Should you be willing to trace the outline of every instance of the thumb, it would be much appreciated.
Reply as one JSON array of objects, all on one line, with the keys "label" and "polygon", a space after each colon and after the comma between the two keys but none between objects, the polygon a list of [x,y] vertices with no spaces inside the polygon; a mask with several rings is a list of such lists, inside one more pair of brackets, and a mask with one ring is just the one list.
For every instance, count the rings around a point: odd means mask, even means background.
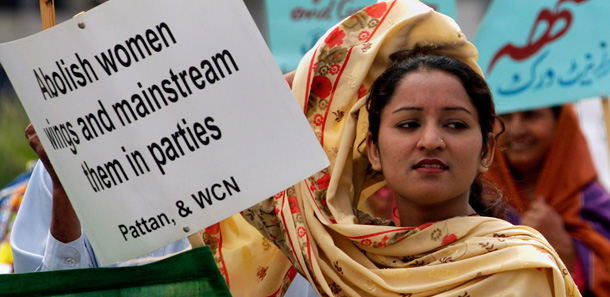
[{"label": "thumb", "polygon": [[544,196],[539,194],[535,197],[535,201],[541,203],[545,203],[546,205],[546,200]]},{"label": "thumb", "polygon": [[544,208],[547,204],[544,198],[544,196],[540,195],[538,195],[531,201],[529,209],[540,209]]}]

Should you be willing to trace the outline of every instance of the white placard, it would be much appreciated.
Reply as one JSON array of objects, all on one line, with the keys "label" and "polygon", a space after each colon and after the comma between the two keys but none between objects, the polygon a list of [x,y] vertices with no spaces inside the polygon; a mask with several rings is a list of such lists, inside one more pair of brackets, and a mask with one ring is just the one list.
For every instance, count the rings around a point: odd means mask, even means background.
[{"label": "white placard", "polygon": [[115,0],[107,2],[84,14],[28,38],[0,45],[0,61],[8,74],[63,184],[101,262],[107,264],[140,256],[230,216],[294,184],[327,166],[329,162],[242,1],[238,0],[183,0],[178,2],[159,0]]}]

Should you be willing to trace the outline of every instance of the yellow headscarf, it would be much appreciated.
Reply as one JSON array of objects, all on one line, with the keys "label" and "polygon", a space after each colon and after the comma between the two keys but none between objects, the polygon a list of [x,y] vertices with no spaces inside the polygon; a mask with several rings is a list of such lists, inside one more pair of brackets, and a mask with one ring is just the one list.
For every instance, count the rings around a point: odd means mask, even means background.
[{"label": "yellow headscarf", "polygon": [[[356,210],[357,204],[381,186],[383,181],[367,174],[369,165],[363,142],[368,131],[365,101],[370,85],[389,65],[389,55],[398,51],[424,47],[461,60],[480,73],[480,69],[476,63],[477,51],[466,39],[453,20],[414,0],[381,1],[364,9],[329,30],[303,59],[298,67],[293,83],[293,92],[332,163],[329,168],[243,212],[244,217],[269,239],[275,243],[296,269],[310,281],[322,296],[486,296],[504,293],[516,296],[580,296],[559,258],[545,240],[533,229],[517,227],[499,219],[480,217],[459,217],[415,227],[394,227]],[[269,246],[269,242],[263,240],[241,225],[242,218],[233,217],[208,232],[212,243],[216,242],[218,261],[234,296],[264,296],[283,293],[293,271],[272,246],[267,249],[275,258],[254,251],[253,246]],[[257,276],[259,287],[248,287]],[[226,249],[233,251],[227,258]]]}]

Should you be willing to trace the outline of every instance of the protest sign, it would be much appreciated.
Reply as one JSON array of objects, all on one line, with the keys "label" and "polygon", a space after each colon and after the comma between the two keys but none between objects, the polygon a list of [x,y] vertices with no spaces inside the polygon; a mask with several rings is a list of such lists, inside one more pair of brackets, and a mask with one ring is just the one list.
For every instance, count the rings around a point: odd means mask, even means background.
[{"label": "protest sign", "polygon": [[503,113],[540,107],[556,105],[585,98],[596,97],[603,93],[607,94],[610,88],[610,56],[607,33],[610,28],[610,24],[607,20],[607,13],[610,9],[610,2],[605,0],[536,0],[493,1],[484,18],[474,41],[480,53],[479,62],[491,87],[498,112]]},{"label": "protest sign", "polygon": [[185,0],[178,3],[159,0],[134,0],[130,1],[109,1],[75,18],[27,38],[0,45],[0,60],[28,114],[102,264],[107,264],[140,256],[230,216],[294,184],[327,166],[328,160],[242,1],[238,0],[218,1]]},{"label": "protest sign", "polygon": [[[328,29],[363,8],[376,3],[378,1],[372,0],[266,0],[268,39],[269,46],[282,71],[287,72],[294,70],[305,53],[313,47],[320,37],[324,35]],[[456,9],[455,0],[425,0],[424,2],[440,12],[456,19]]]}]

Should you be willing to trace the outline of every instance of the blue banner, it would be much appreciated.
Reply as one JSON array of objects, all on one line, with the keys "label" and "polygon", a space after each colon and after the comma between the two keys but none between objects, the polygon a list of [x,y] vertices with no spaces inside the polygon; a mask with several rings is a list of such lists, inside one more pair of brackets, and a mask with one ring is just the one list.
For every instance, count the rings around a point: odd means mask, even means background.
[{"label": "blue banner", "polygon": [[[329,28],[363,8],[378,1],[372,0],[265,0],[267,16],[268,37],[267,41],[276,60],[283,72],[288,72],[295,69],[303,55],[314,46],[317,41]],[[422,2],[430,5],[438,11],[456,19],[456,9],[455,0],[427,0]]]},{"label": "blue banner", "polygon": [[490,6],[482,22],[474,41],[480,53],[479,62],[491,87],[498,112],[505,113],[563,104],[585,98],[595,97],[610,91],[610,55],[608,49],[610,26],[608,15],[610,11],[610,0],[519,0],[505,1],[495,0]]},{"label": "blue banner", "polygon": [[452,18],[457,22],[458,22],[457,15],[457,7],[456,0],[423,0],[420,2],[423,2],[437,11],[441,13],[451,17]]}]

